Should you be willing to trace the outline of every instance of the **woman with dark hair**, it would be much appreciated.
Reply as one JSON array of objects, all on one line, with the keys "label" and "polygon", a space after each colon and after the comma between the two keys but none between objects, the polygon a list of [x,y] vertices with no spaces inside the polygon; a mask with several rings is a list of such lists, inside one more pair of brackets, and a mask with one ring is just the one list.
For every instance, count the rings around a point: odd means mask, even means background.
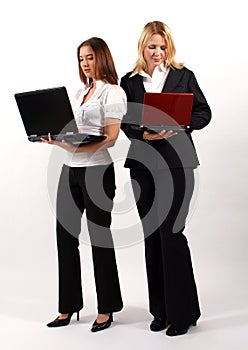
[{"label": "woman with dark hair", "polygon": [[79,248],[79,235],[81,231],[81,221],[84,211],[86,212],[87,224],[92,247],[92,252],[98,309],[98,315],[91,328],[92,332],[100,331],[109,327],[113,319],[111,314],[121,310],[123,306],[113,243],[110,227],[111,223],[111,213],[115,191],[115,178],[113,162],[107,148],[113,146],[119,134],[121,120],[126,111],[126,94],[118,84],[118,78],[112,56],[106,42],[100,38],[93,37],[85,41],[78,47],[77,52],[79,75],[83,85],[76,95],[73,105],[74,113],[79,132],[97,135],[106,135],[103,141],[84,144],[77,147],[66,141],[59,142],[51,139],[50,134],[48,140],[42,139],[46,143],[56,145],[67,151],[58,186],[56,209],[56,221],[59,275],[59,316],[53,321],[47,324],[48,327],[57,327],[69,325],[72,313],[79,313],[83,306],[83,302],[81,282],[81,272]]},{"label": "woman with dark hair", "polygon": [[[133,70],[122,77],[120,86],[126,91],[128,106],[128,110],[122,122],[122,128],[131,142],[125,165],[130,171],[137,207],[142,223],[145,239],[145,254],[147,273],[150,311],[154,318],[150,326],[151,331],[159,331],[167,328],[166,335],[175,336],[187,333],[190,326],[195,325],[200,315],[196,284],[194,278],[190,253],[186,237],[183,233],[191,199],[194,188],[194,170],[199,164],[198,159],[191,135],[194,130],[201,129],[207,125],[211,118],[211,110],[196,80],[194,73],[175,60],[176,51],[171,32],[167,25],[159,21],[154,21],[146,24],[140,36],[138,43],[138,59]],[[193,93],[194,97],[191,118],[190,127],[183,131],[176,132],[170,129],[153,132],[140,127],[144,96],[145,92],[160,92]]]}]

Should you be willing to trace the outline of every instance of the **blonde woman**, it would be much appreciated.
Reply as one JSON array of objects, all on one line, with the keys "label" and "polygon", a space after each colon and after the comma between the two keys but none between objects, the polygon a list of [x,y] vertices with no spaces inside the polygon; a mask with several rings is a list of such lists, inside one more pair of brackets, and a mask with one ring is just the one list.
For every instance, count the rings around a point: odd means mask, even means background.
[{"label": "blonde woman", "polygon": [[[197,82],[194,73],[175,60],[176,49],[170,29],[164,22],[154,21],[146,24],[140,36],[138,43],[138,58],[134,69],[121,78],[121,86],[126,92],[128,103],[128,111],[122,122],[122,128],[131,142],[125,165],[130,171],[137,207],[142,223],[145,239],[145,249],[150,311],[154,318],[150,326],[151,331],[159,331],[167,328],[166,332],[167,336],[175,336],[187,333],[190,326],[195,325],[200,315],[200,310],[189,248],[186,237],[183,233],[191,199],[194,189],[194,169],[198,168],[199,162],[192,138],[192,131],[204,128],[209,122],[211,118],[211,110]],[[194,98],[190,126],[186,131],[175,132],[171,130],[162,130],[158,133],[145,131],[140,127],[143,101],[145,92],[163,92],[194,93]]]}]

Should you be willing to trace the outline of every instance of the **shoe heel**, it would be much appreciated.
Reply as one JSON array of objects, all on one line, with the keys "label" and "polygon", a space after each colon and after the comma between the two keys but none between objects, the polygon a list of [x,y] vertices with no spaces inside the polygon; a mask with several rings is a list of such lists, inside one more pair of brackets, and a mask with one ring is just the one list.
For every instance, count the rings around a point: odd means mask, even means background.
[{"label": "shoe heel", "polygon": [[79,311],[77,311],[77,321],[79,321]]},{"label": "shoe heel", "polygon": [[197,321],[196,321],[192,323],[192,326],[196,326],[197,325]]}]

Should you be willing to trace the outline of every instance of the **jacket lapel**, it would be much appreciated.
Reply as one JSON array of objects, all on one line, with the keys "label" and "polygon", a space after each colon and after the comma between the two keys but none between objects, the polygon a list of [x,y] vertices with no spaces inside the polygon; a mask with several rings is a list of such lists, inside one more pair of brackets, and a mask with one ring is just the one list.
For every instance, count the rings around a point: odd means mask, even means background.
[{"label": "jacket lapel", "polygon": [[143,101],[145,90],[143,83],[143,77],[138,74],[137,74],[130,79],[132,79],[133,87],[133,96],[135,96],[135,101],[141,103],[143,103]]},{"label": "jacket lapel", "polygon": [[179,70],[174,68],[170,68],[170,70],[167,78],[163,88],[162,91],[163,92],[169,91],[173,91],[179,83],[180,80],[182,76],[182,70]]}]

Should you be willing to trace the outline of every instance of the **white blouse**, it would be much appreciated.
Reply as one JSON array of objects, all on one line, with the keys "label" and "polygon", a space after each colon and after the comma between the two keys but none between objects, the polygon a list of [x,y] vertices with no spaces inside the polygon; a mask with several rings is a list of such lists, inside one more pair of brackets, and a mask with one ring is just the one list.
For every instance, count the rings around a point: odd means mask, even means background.
[{"label": "white blouse", "polygon": [[151,78],[146,72],[142,71],[140,73],[134,72],[136,73],[132,73],[130,77],[139,74],[143,77],[143,84],[146,92],[161,92],[162,90],[168,75],[170,68],[165,67],[163,63],[153,69],[154,70]]},{"label": "white blouse", "polygon": [[[105,121],[106,118],[115,118],[121,120],[124,114],[126,113],[127,103],[126,95],[123,89],[118,85],[114,85],[101,81],[96,81],[96,89],[90,98],[86,103],[82,104],[83,98],[89,92],[89,87],[85,87],[79,90],[76,95],[72,104],[73,109],[76,122],[80,133],[87,133],[96,135],[100,135],[104,133]],[[72,167],[81,167],[101,165],[106,165],[111,163],[112,161],[111,157],[107,149],[100,149],[95,152],[82,152],[76,153],[66,152],[66,157],[64,163]]]}]

